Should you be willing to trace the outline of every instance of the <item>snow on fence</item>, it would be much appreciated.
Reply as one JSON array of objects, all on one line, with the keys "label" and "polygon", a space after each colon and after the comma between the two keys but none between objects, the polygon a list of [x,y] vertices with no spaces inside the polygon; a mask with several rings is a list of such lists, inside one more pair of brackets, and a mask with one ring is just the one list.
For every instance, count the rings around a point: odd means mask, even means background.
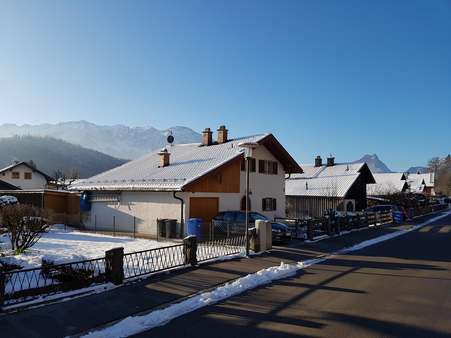
[{"label": "snow on fence", "polygon": [[41,267],[9,271],[0,273],[0,305],[8,305],[21,303],[69,291],[86,288],[92,285],[110,282],[114,284],[120,284],[125,280],[161,271],[183,266],[216,258],[240,253],[244,250],[245,242],[245,236],[236,236],[222,239],[197,243],[194,238],[194,252],[189,250],[189,241],[184,241],[184,243],[123,254],[123,248],[118,248],[107,251],[104,257],[61,264],[44,263]]}]

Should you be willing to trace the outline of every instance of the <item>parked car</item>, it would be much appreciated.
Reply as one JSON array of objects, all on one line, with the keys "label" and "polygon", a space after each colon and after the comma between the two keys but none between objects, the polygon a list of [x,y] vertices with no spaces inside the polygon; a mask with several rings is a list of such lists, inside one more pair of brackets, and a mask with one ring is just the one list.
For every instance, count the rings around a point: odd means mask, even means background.
[{"label": "parked car", "polygon": [[406,216],[403,210],[399,206],[395,205],[377,205],[368,208],[364,211],[369,212],[391,212],[393,217],[394,223],[399,223],[403,222],[406,218]]},{"label": "parked car", "polygon": [[[212,222],[215,232],[219,232],[223,234],[243,234],[245,230],[245,211],[226,211],[218,213],[218,215],[213,218]],[[272,230],[272,238],[274,242],[279,242],[289,240],[291,239],[291,232],[286,224],[271,221],[268,217],[256,212],[249,212],[249,226],[250,228],[254,226],[256,220],[263,220],[271,222]]]},{"label": "parked car", "polygon": [[1,196],[0,197],[0,206],[13,204],[17,204],[18,202],[17,198],[13,196],[5,195]]}]

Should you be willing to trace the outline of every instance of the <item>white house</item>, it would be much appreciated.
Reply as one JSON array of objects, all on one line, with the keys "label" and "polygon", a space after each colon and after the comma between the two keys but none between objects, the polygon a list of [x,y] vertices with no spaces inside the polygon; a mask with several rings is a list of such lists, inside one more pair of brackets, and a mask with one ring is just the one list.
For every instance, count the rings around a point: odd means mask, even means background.
[{"label": "white house", "polygon": [[408,184],[406,176],[404,173],[373,173],[376,183],[367,185],[367,194],[370,196],[381,196],[404,192],[408,191]]},{"label": "white house", "polygon": [[208,127],[202,132],[202,143],[168,145],[165,149],[150,154],[88,179],[78,181],[70,188],[88,193],[91,206],[85,225],[90,228],[112,228],[113,224],[118,230],[128,231],[135,226],[137,232],[154,236],[157,232],[157,220],[162,218],[175,219],[181,224],[188,218],[202,218],[206,224],[220,211],[241,210],[245,204],[245,192],[244,149],[239,145],[246,142],[254,142],[258,145],[253,152],[250,168],[250,207],[252,211],[260,212],[270,217],[285,216],[285,205],[284,182],[286,173],[301,173],[302,169],[272,134],[264,134],[228,140],[228,130],[222,125],[218,130],[217,141],[213,142],[212,132]]},{"label": "white house", "polygon": [[366,185],[375,182],[371,172],[366,163],[342,163],[336,164],[333,157],[329,157],[326,164],[323,165],[321,157],[317,156],[315,159],[315,164],[301,164],[304,173],[291,175],[287,178],[285,183],[286,189],[287,213],[289,217],[294,218],[319,217],[323,216],[326,211],[331,210],[345,211],[352,212],[366,208]]},{"label": "white house", "polygon": [[428,195],[434,196],[435,194],[434,185],[435,187],[435,176],[433,171],[428,173],[424,173],[408,174],[407,178],[407,182],[409,186],[410,191],[416,193],[422,193]]},{"label": "white house", "polygon": [[16,162],[0,170],[0,180],[20,189],[24,190],[35,189],[44,189],[48,187],[48,183],[50,182],[52,178],[32,165],[26,162]]}]

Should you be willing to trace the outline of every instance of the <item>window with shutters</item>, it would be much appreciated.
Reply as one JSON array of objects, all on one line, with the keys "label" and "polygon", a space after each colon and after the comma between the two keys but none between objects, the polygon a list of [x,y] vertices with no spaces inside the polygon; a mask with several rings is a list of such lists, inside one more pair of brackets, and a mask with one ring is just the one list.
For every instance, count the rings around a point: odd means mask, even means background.
[{"label": "window with shutters", "polygon": [[275,198],[263,198],[262,201],[262,210],[265,211],[274,211],[277,209],[277,205],[276,200]]},{"label": "window with shutters", "polygon": [[[249,161],[249,168],[250,172],[256,172],[256,159],[254,158],[250,158]],[[245,171],[246,169],[246,162],[245,158],[242,158],[241,161],[241,171]]]},{"label": "window with shutters", "polygon": [[274,161],[264,160],[259,160],[259,173],[277,175],[278,173],[278,162]]}]

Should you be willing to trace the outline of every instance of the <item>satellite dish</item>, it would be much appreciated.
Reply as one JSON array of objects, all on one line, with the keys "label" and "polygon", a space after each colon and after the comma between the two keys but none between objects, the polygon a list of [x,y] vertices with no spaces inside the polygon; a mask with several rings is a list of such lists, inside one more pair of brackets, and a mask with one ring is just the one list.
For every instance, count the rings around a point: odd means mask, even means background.
[{"label": "satellite dish", "polygon": [[174,141],[174,135],[173,137],[172,133],[171,131],[167,137],[167,142],[172,145],[172,144]]}]

